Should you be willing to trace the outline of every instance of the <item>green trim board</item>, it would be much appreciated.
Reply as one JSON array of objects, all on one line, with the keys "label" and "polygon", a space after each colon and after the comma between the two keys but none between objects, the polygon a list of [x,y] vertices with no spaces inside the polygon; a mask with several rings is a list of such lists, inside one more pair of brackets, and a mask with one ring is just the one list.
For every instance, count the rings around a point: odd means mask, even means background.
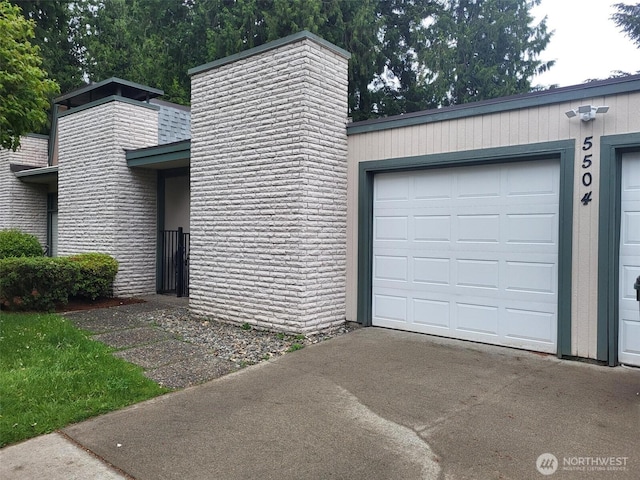
[{"label": "green trim board", "polygon": [[442,108],[394,116],[385,118],[351,123],[347,127],[347,134],[351,135],[425,124],[474,116],[497,113],[565,102],[581,101],[591,98],[640,91],[640,75],[635,75],[584,84],[529,93],[527,94],[505,97]]},{"label": "green trim board", "polygon": [[112,89],[125,89],[133,93],[137,96],[142,97],[154,98],[163,95],[165,91],[126,80],[116,77],[111,77],[99,82],[90,84],[53,99],[53,104],[62,104],[73,99],[86,96],[93,92],[99,92],[109,88]]},{"label": "green trim board", "polygon": [[308,31],[305,30],[288,36],[256,47],[223,58],[198,66],[194,67],[188,70],[188,75],[193,76],[221,66],[225,65],[263,53],[286,45],[304,40],[310,40],[347,59],[351,58],[351,54],[345,50]]},{"label": "green trim board", "polygon": [[640,150],[640,133],[636,133],[602,136],[600,140],[600,199],[598,237],[598,288],[597,299],[598,303],[597,316],[597,359],[606,362],[610,367],[618,364],[618,333],[619,324],[618,312],[619,304],[619,257],[621,216],[621,170],[623,153]]},{"label": "green trim board", "polygon": [[49,139],[49,135],[43,134],[33,133],[29,133],[24,136],[27,137],[42,139],[47,140]]},{"label": "green trim board", "polygon": [[87,103],[80,106],[71,108],[63,112],[59,112],[57,116],[60,118],[104,104],[116,101],[154,110],[159,111],[160,107],[157,105],[144,102],[116,95],[112,95]]},{"label": "green trim board", "polygon": [[531,161],[553,158],[560,160],[560,186],[558,264],[558,312],[557,353],[558,357],[571,356],[571,308],[572,260],[573,176],[574,178],[575,140],[564,140],[526,145],[493,148],[400,158],[360,162],[359,167],[358,214],[358,244],[357,321],[365,326],[372,326],[372,267],[373,245],[373,203],[374,177],[377,173],[479,165],[495,163]]},{"label": "green trim board", "polygon": [[138,149],[126,151],[126,158],[128,167],[144,167],[159,166],[181,160],[190,161],[191,140],[184,140],[177,142]]},{"label": "green trim board", "polygon": [[31,183],[53,185],[57,185],[58,175],[58,165],[52,166],[31,168],[14,172],[14,175],[23,182],[27,183]]},{"label": "green trim board", "polygon": [[48,165],[51,166],[53,165],[53,160],[57,141],[58,119],[59,114],[57,105],[53,105],[52,110],[52,120],[51,124],[50,137],[48,143]]}]

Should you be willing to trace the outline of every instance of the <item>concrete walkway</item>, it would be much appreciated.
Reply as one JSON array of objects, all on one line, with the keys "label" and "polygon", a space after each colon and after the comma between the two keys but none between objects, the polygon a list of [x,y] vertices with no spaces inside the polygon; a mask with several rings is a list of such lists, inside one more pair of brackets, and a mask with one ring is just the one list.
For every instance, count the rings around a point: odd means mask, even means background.
[{"label": "concrete walkway", "polygon": [[[62,433],[118,470],[100,464],[94,475],[73,477],[78,467],[71,461],[64,476],[52,475],[51,454],[37,454],[36,439],[0,451],[0,478],[126,478],[125,474],[137,479],[341,479],[527,479],[544,478],[540,471],[555,479],[640,479],[640,370],[602,367],[519,351],[368,327],[196,387],[189,388],[66,428]],[[70,440],[58,435],[57,440],[66,449]],[[38,472],[42,474],[21,476],[23,471]],[[104,470],[117,477],[107,477]]]},{"label": "concrete walkway", "polygon": [[94,339],[117,349],[114,355],[142,367],[147,377],[162,385],[172,389],[183,388],[217,378],[237,369],[235,364],[215,356],[210,350],[185,341],[153,325],[158,317],[188,307],[188,298],[165,295],[149,295],[141,298],[146,302],[132,304],[111,308],[70,312],[65,314],[76,326],[92,333]]}]

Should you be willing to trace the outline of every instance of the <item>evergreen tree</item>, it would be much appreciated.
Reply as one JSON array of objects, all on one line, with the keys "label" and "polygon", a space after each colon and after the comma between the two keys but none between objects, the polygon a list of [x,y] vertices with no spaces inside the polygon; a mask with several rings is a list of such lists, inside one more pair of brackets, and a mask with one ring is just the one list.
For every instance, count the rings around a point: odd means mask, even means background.
[{"label": "evergreen tree", "polygon": [[537,59],[550,39],[545,22],[532,26],[531,8],[540,0],[131,0],[85,0],[74,3],[78,27],[76,31],[77,51],[81,53],[85,73],[92,82],[115,76],[163,89],[167,99],[181,103],[189,103],[190,80],[186,73],[189,68],[227,56],[303,30],[309,30],[352,53],[349,65],[349,109],[354,121],[529,91],[532,77],[553,65]]},{"label": "evergreen tree", "polygon": [[542,62],[538,58],[550,40],[545,19],[537,25],[531,26],[533,20],[530,11],[541,0],[449,0],[442,11],[434,19],[433,25],[429,29],[426,48],[422,57],[425,86],[425,98],[433,107],[458,104],[527,92],[532,89],[531,79],[551,67],[554,62]]},{"label": "evergreen tree", "polygon": [[640,48],[640,3],[633,5],[629,5],[621,3],[613,5],[617,10],[617,12],[611,16],[616,25]]}]

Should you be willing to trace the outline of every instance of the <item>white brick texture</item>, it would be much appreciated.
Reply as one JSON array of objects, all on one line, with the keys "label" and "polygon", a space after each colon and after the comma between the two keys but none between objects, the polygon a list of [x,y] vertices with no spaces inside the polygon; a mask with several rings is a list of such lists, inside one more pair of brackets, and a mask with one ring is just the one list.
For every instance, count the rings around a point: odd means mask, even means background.
[{"label": "white brick texture", "polygon": [[157,111],[143,106],[117,101],[113,101],[63,116],[59,119],[58,224],[59,255],[98,251],[112,255],[120,264],[114,287],[115,295],[135,295],[155,293],[156,249],[156,171],[127,168],[125,150],[157,145],[158,129]]},{"label": "white brick texture", "polygon": [[191,216],[190,303],[193,313],[235,323],[247,323],[274,330],[314,333],[345,322],[347,140],[346,133],[347,105],[347,59],[310,39],[304,39],[194,75],[192,82]]},{"label": "white brick texture", "polygon": [[47,222],[47,185],[23,183],[10,170],[10,164],[25,165],[37,167],[46,167],[48,163],[48,141],[46,137],[26,136],[21,139],[21,147],[15,152],[10,150],[0,149],[0,229],[16,228],[25,232],[35,235],[43,246],[46,244]]}]

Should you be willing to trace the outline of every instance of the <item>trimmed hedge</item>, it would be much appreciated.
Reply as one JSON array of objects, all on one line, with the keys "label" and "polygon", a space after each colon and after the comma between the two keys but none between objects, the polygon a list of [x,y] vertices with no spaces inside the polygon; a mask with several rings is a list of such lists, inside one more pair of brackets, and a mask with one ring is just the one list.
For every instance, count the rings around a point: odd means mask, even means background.
[{"label": "trimmed hedge", "polygon": [[35,236],[16,229],[10,229],[6,230],[0,230],[0,259],[12,257],[41,257],[45,254],[39,242]]},{"label": "trimmed hedge", "polygon": [[11,310],[25,310],[52,311],[57,304],[66,304],[70,293],[73,292],[76,281],[79,275],[79,267],[65,258],[33,257],[15,257],[0,259],[0,301]]},{"label": "trimmed hedge", "polygon": [[69,298],[77,295],[93,299],[111,296],[113,282],[118,269],[117,261],[106,254],[89,253],[66,257],[51,258],[47,257],[17,257],[0,259],[0,304],[11,310],[26,310],[51,311],[59,304],[66,304]]},{"label": "trimmed hedge", "polygon": [[86,253],[68,257],[68,259],[79,267],[79,278],[77,279],[75,295],[88,298],[92,300],[103,297],[111,297],[113,293],[112,291],[113,283],[118,270],[118,262],[109,255],[100,253]]}]

